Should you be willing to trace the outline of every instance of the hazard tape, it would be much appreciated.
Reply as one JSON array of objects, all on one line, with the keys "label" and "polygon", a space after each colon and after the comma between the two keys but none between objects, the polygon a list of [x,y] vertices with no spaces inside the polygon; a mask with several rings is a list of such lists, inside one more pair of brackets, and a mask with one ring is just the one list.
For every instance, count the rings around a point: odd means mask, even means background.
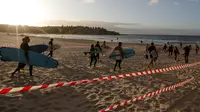
[{"label": "hazard tape", "polygon": [[200,64],[200,62],[195,63],[176,66],[174,66],[166,68],[151,70],[140,72],[133,73],[127,74],[118,75],[114,76],[109,76],[97,78],[82,80],[67,82],[62,82],[54,84],[45,84],[37,86],[27,86],[15,88],[6,88],[0,89],[0,94],[4,94],[20,92],[30,91],[34,90],[50,88],[66,86],[72,86],[80,84],[85,84],[90,83],[103,81],[115,79],[126,78],[131,77],[135,77],[139,76],[148,75],[152,74],[165,72],[170,71],[181,69],[194,66]]},{"label": "hazard tape", "polygon": [[125,101],[115,105],[108,107],[110,108],[103,109],[100,111],[98,112],[103,112],[112,111],[117,108],[121,106],[128,105],[126,104],[131,104],[132,102],[136,102],[136,101],[144,99],[148,97],[151,97],[155,95],[161,94],[161,93],[169,91],[176,88],[180,86],[182,86],[187,83],[188,83],[192,80],[194,79],[192,78],[193,79],[189,79],[187,80],[171,86],[158,90],[154,92],[151,92],[139,97],[134,98],[130,100]]}]

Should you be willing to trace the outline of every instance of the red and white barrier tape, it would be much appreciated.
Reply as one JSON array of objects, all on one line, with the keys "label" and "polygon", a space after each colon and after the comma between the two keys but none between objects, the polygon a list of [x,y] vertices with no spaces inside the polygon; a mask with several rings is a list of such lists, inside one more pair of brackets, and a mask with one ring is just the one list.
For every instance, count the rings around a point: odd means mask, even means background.
[{"label": "red and white barrier tape", "polygon": [[5,45],[0,45],[0,47],[15,47],[15,45],[11,44],[3,44]]},{"label": "red and white barrier tape", "polygon": [[166,92],[176,88],[180,86],[182,86],[187,83],[188,83],[192,80],[194,79],[192,78],[193,79],[189,79],[187,80],[171,86],[158,90],[154,92],[151,92],[139,97],[134,98],[130,100],[125,101],[115,105],[108,107],[110,108],[104,109],[98,112],[104,112],[111,111],[121,106],[128,105],[126,104],[131,104],[133,102],[144,99],[147,97],[151,97],[155,95],[160,94],[164,92]]},{"label": "red and white barrier tape", "polygon": [[37,86],[27,86],[15,88],[6,88],[0,89],[0,94],[4,94],[20,92],[30,91],[40,89],[52,88],[54,87],[71,86],[81,84],[85,84],[90,83],[104,81],[108,80],[117,79],[131,77],[135,77],[144,75],[148,75],[158,73],[170,71],[175,70],[182,69],[188,67],[194,66],[200,64],[200,62],[197,62],[197,63],[181,65],[177,66],[170,67],[166,68],[151,70],[140,72],[133,73],[127,74],[118,75],[114,76],[109,76],[97,78],[82,80],[67,82],[62,82],[54,84],[45,84]]}]

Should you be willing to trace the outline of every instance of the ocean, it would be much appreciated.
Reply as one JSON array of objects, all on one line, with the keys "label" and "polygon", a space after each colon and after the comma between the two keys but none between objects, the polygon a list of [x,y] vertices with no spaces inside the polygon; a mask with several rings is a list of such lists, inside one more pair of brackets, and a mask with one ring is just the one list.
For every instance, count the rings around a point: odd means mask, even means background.
[{"label": "ocean", "polygon": [[159,44],[163,45],[165,43],[169,42],[171,44],[180,44],[182,42],[184,44],[200,44],[200,36],[183,36],[165,35],[132,35],[134,34],[126,35],[113,36],[111,35],[70,35],[52,34],[23,34],[25,35],[41,37],[58,38],[75,39],[84,39],[89,40],[102,41],[111,42],[111,41],[115,42],[132,43],[141,43],[139,42],[143,41],[143,43],[149,43],[154,42],[155,44]]}]

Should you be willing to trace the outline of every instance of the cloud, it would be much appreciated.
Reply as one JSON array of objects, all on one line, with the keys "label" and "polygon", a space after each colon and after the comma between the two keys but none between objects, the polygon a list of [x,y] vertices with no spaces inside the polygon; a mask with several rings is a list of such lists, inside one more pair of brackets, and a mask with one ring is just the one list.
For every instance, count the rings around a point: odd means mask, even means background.
[{"label": "cloud", "polygon": [[178,2],[174,2],[174,5],[180,5],[180,3]]},{"label": "cloud", "polygon": [[93,3],[97,0],[81,0],[85,3]]},{"label": "cloud", "polygon": [[149,3],[149,5],[157,4],[161,1],[159,0],[150,0]]}]

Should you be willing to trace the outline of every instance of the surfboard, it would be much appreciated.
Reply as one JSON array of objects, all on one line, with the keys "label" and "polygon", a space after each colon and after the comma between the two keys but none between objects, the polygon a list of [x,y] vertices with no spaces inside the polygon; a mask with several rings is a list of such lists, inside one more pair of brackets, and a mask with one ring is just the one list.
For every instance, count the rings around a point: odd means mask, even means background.
[{"label": "surfboard", "polygon": [[158,56],[155,50],[154,50],[149,54],[152,55],[153,58],[159,57]]},{"label": "surfboard", "polygon": [[[135,50],[131,48],[125,48],[123,49],[124,53],[124,58],[129,58],[135,55]],[[109,55],[110,60],[111,59],[115,59],[115,61],[118,57],[119,59],[120,54],[118,50],[113,52]]]},{"label": "surfboard", "polygon": [[[52,58],[44,55],[42,54],[36,53],[38,52],[29,51],[28,53],[29,57],[30,61],[29,59],[29,64],[35,66],[47,68],[56,68],[58,66],[58,62]],[[3,47],[5,48],[0,48],[0,56],[5,60],[18,62],[26,64],[26,59],[24,55],[24,50],[16,48],[7,48]]]},{"label": "surfboard", "polygon": [[48,49],[48,45],[43,44],[39,44],[37,45],[33,45],[29,47],[30,51],[37,52],[37,53],[41,53],[47,50]]},{"label": "surfboard", "polygon": [[85,55],[93,53],[97,54],[102,53],[102,51],[96,50],[97,51],[89,52],[91,51],[83,52]]}]

